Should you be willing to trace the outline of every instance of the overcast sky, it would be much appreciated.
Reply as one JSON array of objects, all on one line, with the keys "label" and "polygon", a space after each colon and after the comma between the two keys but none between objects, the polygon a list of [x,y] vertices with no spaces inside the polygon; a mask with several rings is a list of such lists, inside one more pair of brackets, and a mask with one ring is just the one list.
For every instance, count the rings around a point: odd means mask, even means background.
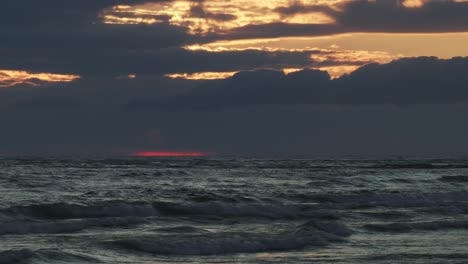
[{"label": "overcast sky", "polygon": [[273,0],[265,1],[243,0],[177,0],[173,1],[151,0],[4,0],[0,5],[0,156],[40,155],[97,155],[128,156],[140,152],[197,152],[226,155],[273,157],[339,157],[360,156],[375,157],[401,155],[432,157],[468,155],[468,52],[468,1],[458,0]]}]

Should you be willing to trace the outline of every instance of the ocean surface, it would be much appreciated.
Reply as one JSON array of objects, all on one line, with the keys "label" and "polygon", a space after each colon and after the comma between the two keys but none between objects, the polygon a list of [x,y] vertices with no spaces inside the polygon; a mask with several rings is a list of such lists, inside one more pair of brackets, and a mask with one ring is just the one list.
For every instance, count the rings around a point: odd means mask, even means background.
[{"label": "ocean surface", "polygon": [[117,160],[60,160],[6,159],[0,160],[0,263],[374,263],[468,263],[468,160],[264,160],[248,159],[140,158]]}]

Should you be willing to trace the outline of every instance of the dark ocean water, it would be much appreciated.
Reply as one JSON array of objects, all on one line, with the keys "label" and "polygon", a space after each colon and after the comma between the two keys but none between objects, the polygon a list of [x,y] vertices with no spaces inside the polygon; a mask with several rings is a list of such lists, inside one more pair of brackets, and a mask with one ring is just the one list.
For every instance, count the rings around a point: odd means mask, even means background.
[{"label": "dark ocean water", "polygon": [[320,161],[312,160],[188,159],[173,159],[81,160],[0,160],[0,263],[308,263],[468,263],[468,161],[462,160],[334,160]]}]

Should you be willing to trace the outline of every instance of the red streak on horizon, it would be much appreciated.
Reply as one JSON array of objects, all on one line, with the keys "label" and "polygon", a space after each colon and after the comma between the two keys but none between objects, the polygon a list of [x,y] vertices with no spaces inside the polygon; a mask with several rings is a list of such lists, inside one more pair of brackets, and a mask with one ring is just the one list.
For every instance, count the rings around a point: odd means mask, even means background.
[{"label": "red streak on horizon", "polygon": [[133,156],[140,157],[201,157],[210,155],[210,153],[198,152],[138,152],[134,154],[133,155]]}]

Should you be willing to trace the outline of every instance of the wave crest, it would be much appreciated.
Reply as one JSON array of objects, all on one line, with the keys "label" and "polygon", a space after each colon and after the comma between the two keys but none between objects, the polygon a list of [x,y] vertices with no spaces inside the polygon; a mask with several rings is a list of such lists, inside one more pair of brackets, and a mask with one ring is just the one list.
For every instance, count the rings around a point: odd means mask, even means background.
[{"label": "wave crest", "polygon": [[219,255],[241,253],[253,253],[275,251],[298,250],[311,246],[324,246],[330,243],[344,241],[344,238],[351,234],[351,230],[341,223],[335,222],[310,221],[298,228],[295,232],[282,234],[257,234],[245,233],[207,234],[177,237],[173,236],[164,238],[156,237],[133,239],[126,239],[110,242],[114,245],[129,250],[161,255]]}]

